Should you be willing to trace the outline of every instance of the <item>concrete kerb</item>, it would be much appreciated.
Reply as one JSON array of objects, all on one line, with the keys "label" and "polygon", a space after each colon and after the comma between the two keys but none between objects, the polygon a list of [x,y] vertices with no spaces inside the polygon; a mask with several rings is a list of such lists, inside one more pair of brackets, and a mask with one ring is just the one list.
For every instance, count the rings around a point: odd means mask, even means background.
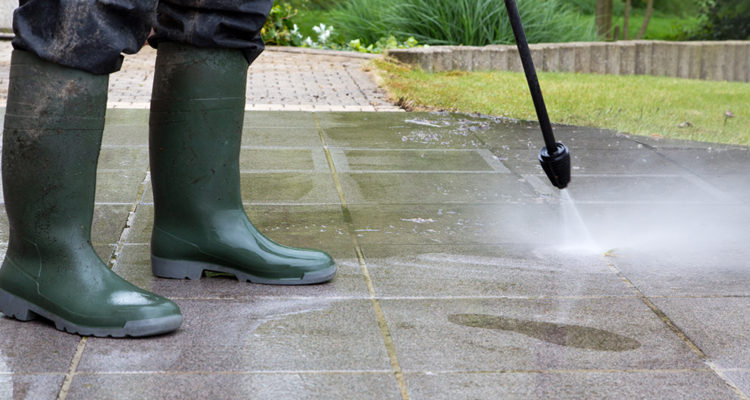
[{"label": "concrete kerb", "polygon": [[746,63],[748,58],[748,51],[750,51],[750,44],[746,41],[731,41],[726,43],[733,48],[732,52],[734,56],[734,61],[732,64],[734,67],[731,80],[736,81],[746,81],[746,71],[750,69]]},{"label": "concrete kerb", "polygon": [[678,67],[677,78],[698,79],[700,75],[700,68],[701,46],[698,44],[689,44],[684,46],[680,46],[678,50]]},{"label": "concrete kerb", "polygon": [[658,76],[677,76],[678,72],[678,59],[679,49],[668,42],[662,41],[654,41],[652,44],[652,69],[651,74]]},{"label": "concrete kerb", "polygon": [[636,68],[636,46],[634,43],[624,42],[618,42],[619,52],[619,74],[624,75],[634,75]]},{"label": "concrete kerb", "polygon": [[607,71],[606,61],[607,57],[607,43],[593,43],[589,46],[590,48],[590,73],[605,74]]},{"label": "concrete kerb", "polygon": [[724,56],[722,48],[724,44],[709,42],[702,42],[702,55],[701,62],[702,60],[700,79],[711,80],[722,80],[724,76],[723,71]]},{"label": "concrete kerb", "polygon": [[605,70],[605,74],[619,75],[621,67],[621,46],[615,43],[607,43],[605,48],[606,52],[605,64],[606,66]]},{"label": "concrete kerb", "polygon": [[582,43],[577,43],[575,46],[575,52],[576,58],[575,65],[575,69],[573,72],[585,73],[589,73],[593,72],[591,65],[592,52],[591,47]]},{"label": "concrete kerb", "polygon": [[[473,55],[472,62],[472,69],[476,71],[485,71],[493,69],[492,61],[491,56],[491,49],[483,48],[476,51],[472,51]],[[461,51],[465,53],[467,50],[462,48]]]},{"label": "concrete kerb", "polygon": [[285,46],[266,46],[266,51],[270,51],[291,53],[306,54],[317,55],[336,56],[350,58],[373,59],[381,58],[383,56],[379,54],[364,53],[349,51],[318,49],[297,47]]},{"label": "concrete kerb", "polygon": [[0,31],[5,33],[12,32],[12,14],[14,9],[18,7],[19,3],[18,0],[3,0],[0,4]]},{"label": "concrete kerb", "polygon": [[542,71],[560,71],[560,58],[561,48],[558,46],[543,46],[544,59]]},{"label": "concrete kerb", "polygon": [[538,70],[542,70],[544,63],[544,44],[533,44],[529,46],[532,59],[536,69]]},{"label": "concrete kerb", "polygon": [[509,60],[517,54],[517,50],[513,47],[500,45],[493,46],[486,46],[489,53],[489,57],[491,69],[496,70],[508,70],[509,66]]},{"label": "concrete kerb", "polygon": [[[750,41],[692,42],[678,42],[633,40],[613,42],[584,42],[537,44],[530,45],[531,54],[538,71],[567,72],[629,75],[633,74],[678,77],[695,79],[743,81],[750,82]],[[467,71],[486,70],[504,70],[520,72],[522,68],[515,46],[493,45],[484,47],[462,46],[436,46],[425,48],[390,50],[387,55],[406,64],[417,65],[428,71],[463,70]]]}]

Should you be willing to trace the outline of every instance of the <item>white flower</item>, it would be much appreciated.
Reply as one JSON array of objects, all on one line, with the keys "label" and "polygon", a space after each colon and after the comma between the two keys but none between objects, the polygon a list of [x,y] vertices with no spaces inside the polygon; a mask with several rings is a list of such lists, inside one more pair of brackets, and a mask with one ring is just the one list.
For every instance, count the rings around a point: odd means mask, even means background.
[{"label": "white flower", "polygon": [[318,42],[322,45],[326,44],[327,41],[332,34],[334,29],[332,26],[328,26],[322,23],[319,25],[312,28],[317,33],[318,37]]}]

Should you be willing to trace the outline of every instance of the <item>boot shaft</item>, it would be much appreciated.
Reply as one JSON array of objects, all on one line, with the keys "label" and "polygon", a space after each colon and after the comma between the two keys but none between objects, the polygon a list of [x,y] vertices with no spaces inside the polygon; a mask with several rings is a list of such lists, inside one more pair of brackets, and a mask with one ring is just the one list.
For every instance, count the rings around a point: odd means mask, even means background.
[{"label": "boot shaft", "polygon": [[5,204],[9,220],[11,249],[20,245],[19,240],[31,240],[38,245],[55,244],[69,240],[89,241],[95,191],[96,170],[106,110],[108,76],[91,74],[44,61],[31,53],[15,50],[12,56],[8,98],[3,137],[2,175]]},{"label": "boot shaft", "polygon": [[245,91],[248,64],[241,51],[229,49],[203,49],[187,45],[164,42],[158,48],[150,117],[150,158],[152,185],[154,194],[156,224],[161,225],[191,220],[195,211],[209,206],[216,209],[236,209],[242,205],[240,189],[239,160],[241,138],[244,119]]}]

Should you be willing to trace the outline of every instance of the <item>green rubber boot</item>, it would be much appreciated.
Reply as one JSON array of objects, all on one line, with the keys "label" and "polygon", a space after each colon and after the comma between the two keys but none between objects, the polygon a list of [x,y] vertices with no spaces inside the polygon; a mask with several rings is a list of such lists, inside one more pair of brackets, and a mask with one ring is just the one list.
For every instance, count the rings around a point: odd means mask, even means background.
[{"label": "green rubber boot", "polygon": [[186,45],[166,42],[159,44],[152,97],[150,124],[150,162],[155,214],[151,243],[152,270],[157,277],[199,279],[205,270],[233,273],[239,280],[257,283],[291,285],[320,283],[331,280],[337,269],[330,255],[320,251],[287,247],[273,242],[258,231],[249,220],[242,205],[239,166],[240,145],[244,115],[245,93],[248,64],[241,51],[226,49],[204,49]]},{"label": "green rubber boot", "polygon": [[9,90],[3,137],[2,158],[3,191],[10,229],[9,245],[0,272],[0,313],[24,321],[40,316],[53,321],[57,329],[88,336],[146,336],[174,331],[181,325],[182,316],[176,304],[164,298],[140,289],[119,277],[102,262],[93,249],[90,240],[95,190],[96,171],[106,108],[108,76],[91,74],[44,61],[31,53],[15,50],[12,55]]}]

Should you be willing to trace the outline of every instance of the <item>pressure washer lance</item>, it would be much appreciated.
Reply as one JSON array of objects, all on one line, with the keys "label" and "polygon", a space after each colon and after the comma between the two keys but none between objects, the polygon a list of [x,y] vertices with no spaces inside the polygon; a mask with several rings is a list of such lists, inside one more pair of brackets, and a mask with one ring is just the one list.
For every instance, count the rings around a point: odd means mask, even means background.
[{"label": "pressure washer lance", "polygon": [[571,180],[571,170],[569,149],[561,143],[555,140],[531,55],[517,6],[515,0],[505,0],[505,5],[515,37],[519,53],[531,94],[546,146],[541,149],[539,156],[540,164],[553,185],[560,189],[564,189]]}]

